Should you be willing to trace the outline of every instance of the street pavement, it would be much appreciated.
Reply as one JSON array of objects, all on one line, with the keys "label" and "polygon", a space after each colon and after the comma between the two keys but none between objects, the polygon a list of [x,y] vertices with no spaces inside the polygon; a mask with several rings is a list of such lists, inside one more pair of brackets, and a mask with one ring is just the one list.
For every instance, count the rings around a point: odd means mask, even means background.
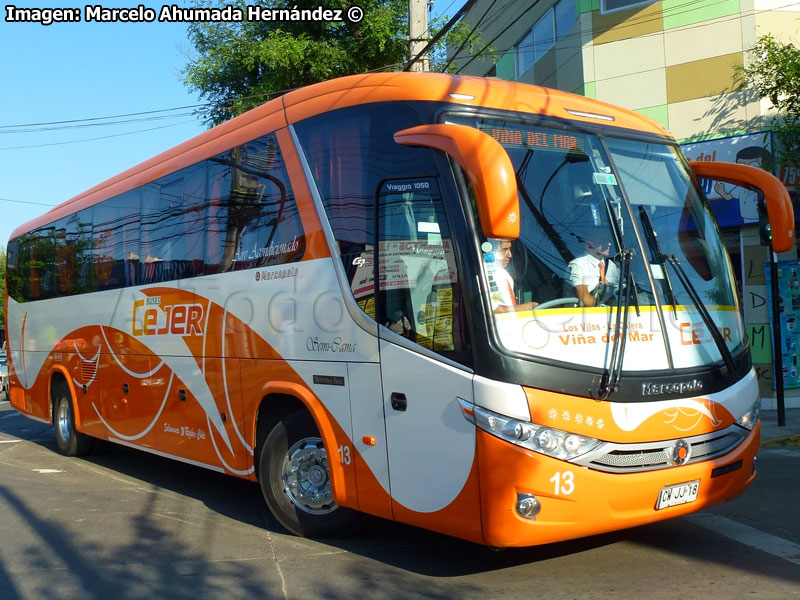
[{"label": "street pavement", "polygon": [[116,445],[105,445],[101,452],[79,460],[57,455],[52,427],[23,418],[0,397],[0,600],[89,598],[96,599],[159,598],[181,600],[200,598],[291,600],[399,599],[476,600],[545,596],[551,600],[617,600],[701,598],[710,600],[746,597],[762,600],[800,599],[800,468],[800,409],[786,410],[786,427],[777,426],[777,411],[762,412],[762,448],[757,479],[745,495],[692,516],[599,536],[545,546],[493,552],[484,547],[389,521],[368,518],[359,534],[344,540],[310,540],[287,535],[265,508],[258,485]]},{"label": "street pavement", "polygon": [[762,447],[768,447],[775,448],[785,446],[796,447],[800,446],[800,408],[793,408],[785,411],[785,426],[778,426],[778,414],[777,410],[761,411],[762,426],[761,437],[762,443]]}]

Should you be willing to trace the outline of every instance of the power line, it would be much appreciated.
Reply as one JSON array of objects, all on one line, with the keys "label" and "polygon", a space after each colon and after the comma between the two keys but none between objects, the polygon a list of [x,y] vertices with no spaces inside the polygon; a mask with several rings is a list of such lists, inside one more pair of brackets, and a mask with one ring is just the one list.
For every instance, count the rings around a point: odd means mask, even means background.
[{"label": "power line", "polygon": [[[163,115],[140,118],[101,122],[88,122],[53,126],[36,128],[23,128],[11,131],[5,131],[0,128],[0,135],[10,135],[22,133],[34,133],[73,129],[81,129],[95,127],[103,127],[162,120],[193,116],[194,112],[184,112],[171,115]],[[92,121],[95,119],[87,119],[87,121]]]},{"label": "power line", "polygon": [[447,62],[442,69],[443,72],[447,70],[447,69],[458,54],[466,45],[470,41],[472,37],[475,33],[483,20],[495,5],[498,0],[492,0],[490,4],[486,10],[473,27],[460,46],[453,55]]},{"label": "power line", "polygon": [[47,147],[94,141],[114,138],[168,128],[192,122],[189,120],[182,122],[150,128],[117,134],[84,139],[61,142],[57,142],[42,144],[7,147],[0,148],[0,151],[7,150],[15,150],[35,148]]},{"label": "power line", "polygon": [[26,201],[4,198],[0,198],[0,201],[13,203],[20,204],[34,205],[52,207],[56,206],[58,205],[30,201]]},{"label": "power line", "polygon": [[148,115],[165,112],[198,108],[209,105],[205,103],[171,108],[146,111],[99,117],[46,122],[9,125],[0,125],[0,129],[22,128],[59,125],[113,119],[120,119],[137,116]]},{"label": "power line", "polygon": [[[457,68],[456,74],[458,74],[478,56],[482,55],[484,51],[488,48],[503,34],[512,26],[516,23],[512,22],[502,30],[489,42],[471,58],[458,69]],[[517,18],[517,20],[526,14],[539,4],[540,0],[533,0],[529,7],[524,10]]]}]

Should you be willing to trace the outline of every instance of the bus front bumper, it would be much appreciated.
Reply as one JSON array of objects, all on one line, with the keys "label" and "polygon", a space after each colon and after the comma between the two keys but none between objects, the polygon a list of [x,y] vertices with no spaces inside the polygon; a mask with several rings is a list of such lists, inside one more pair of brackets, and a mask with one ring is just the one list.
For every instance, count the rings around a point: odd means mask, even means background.
[{"label": "bus front bumper", "polygon": [[[587,536],[646,524],[692,513],[738,496],[751,484],[755,476],[755,459],[759,446],[760,428],[759,424],[733,451],[712,460],[645,472],[617,474],[599,471],[541,455],[501,440],[485,431],[477,430],[482,522],[485,544],[496,547],[531,546]],[[674,486],[676,496],[690,488],[679,485],[696,483],[698,487],[685,495],[690,501],[657,509],[657,504],[667,488]],[[522,511],[530,516],[522,516],[519,505],[523,500]]]}]

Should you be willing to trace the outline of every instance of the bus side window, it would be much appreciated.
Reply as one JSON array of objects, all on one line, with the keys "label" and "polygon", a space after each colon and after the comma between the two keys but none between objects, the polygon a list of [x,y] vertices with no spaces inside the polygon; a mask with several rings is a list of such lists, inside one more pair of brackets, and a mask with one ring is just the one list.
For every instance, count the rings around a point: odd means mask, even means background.
[{"label": "bus side window", "polygon": [[466,343],[466,329],[461,318],[461,302],[460,285],[451,237],[437,180],[431,177],[383,181],[379,194],[379,291],[383,313],[380,320],[386,327],[428,349],[445,354],[464,351]]},{"label": "bus side window", "polygon": [[338,114],[333,118],[322,117],[320,122],[310,125],[302,132],[304,148],[332,230],[339,249],[343,266],[356,301],[370,317],[375,318],[374,275],[375,195],[365,191],[364,163],[371,157],[377,159],[375,155],[369,155],[370,123],[361,110],[356,115]]},{"label": "bus side window", "polygon": [[93,215],[94,227],[95,267],[95,281],[99,290],[119,288],[136,284],[138,265],[138,233],[140,214],[139,195],[135,190],[105,201],[95,206]]},{"label": "bus side window", "polygon": [[87,208],[69,217],[67,225],[66,243],[73,261],[73,276],[72,287],[73,293],[79,294],[94,291],[93,268],[93,241],[92,236],[93,208]]},{"label": "bus side window", "polygon": [[14,239],[8,242],[7,251],[6,276],[6,286],[7,292],[11,298],[17,302],[24,302],[22,286],[23,277],[21,275],[22,268],[20,262],[20,239]]},{"label": "bus side window", "polygon": [[141,218],[139,259],[140,263],[139,284],[151,284],[160,281],[158,274],[159,268],[159,263],[163,260],[160,253],[161,249],[162,234],[160,232],[160,226],[161,214],[159,208],[159,190],[156,184],[147,184],[141,188]]},{"label": "bus side window", "polygon": [[277,265],[300,260],[305,252],[305,239],[299,215],[276,136],[269,134],[210,160],[209,179],[210,194],[206,234],[206,273],[221,272]]},{"label": "bus side window", "polygon": [[232,263],[236,249],[235,240],[227,234],[227,215],[230,196],[230,190],[231,166],[209,161],[208,175],[208,202],[206,228],[206,239],[205,266],[204,270],[205,274],[214,274],[226,271]]}]

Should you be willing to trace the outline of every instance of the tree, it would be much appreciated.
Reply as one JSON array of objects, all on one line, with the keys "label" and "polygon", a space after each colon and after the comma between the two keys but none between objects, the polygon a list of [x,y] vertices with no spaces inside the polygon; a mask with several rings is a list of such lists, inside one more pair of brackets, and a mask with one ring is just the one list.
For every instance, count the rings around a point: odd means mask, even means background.
[{"label": "tree", "polygon": [[[407,0],[360,0],[357,5],[363,9],[363,19],[356,23],[346,19],[340,22],[276,20],[244,20],[240,22],[195,22],[189,26],[188,35],[197,55],[183,70],[184,83],[209,103],[200,113],[209,125],[218,124],[261,104],[272,97],[291,89],[337,77],[390,67],[399,68],[407,58]],[[302,0],[284,5],[275,0],[263,3],[249,3],[245,0],[204,0],[196,5],[205,8],[222,8],[229,6],[240,9],[247,17],[248,5],[262,8],[312,10],[319,6],[347,14],[348,0]]]},{"label": "tree", "polygon": [[[380,70],[401,70],[408,59],[408,0],[359,0],[358,5],[363,11],[363,19],[357,22],[347,19],[350,0],[304,0],[280,5],[278,0],[256,3],[245,0],[201,0],[195,5],[202,9],[238,9],[245,18],[240,21],[195,21],[188,27],[188,37],[195,50],[194,56],[182,72],[184,83],[208,103],[200,112],[207,125],[215,125],[253,108],[291,89],[343,76]],[[459,46],[469,51],[482,46],[480,35],[462,19],[430,52],[433,70],[455,70],[446,59],[446,45]],[[291,17],[318,8],[342,11],[344,21],[332,22],[304,20],[255,20],[256,16],[265,14],[264,9],[287,10],[281,17]],[[447,21],[447,17],[440,17],[429,26],[431,38]],[[483,53],[494,56],[494,47],[486,47]]]},{"label": "tree", "polygon": [[779,160],[785,164],[800,164],[800,48],[790,43],[779,42],[772,35],[768,34],[758,38],[754,47],[748,51],[749,65],[741,69],[745,82],[755,88],[760,98],[767,98],[778,111],[774,126]]}]

